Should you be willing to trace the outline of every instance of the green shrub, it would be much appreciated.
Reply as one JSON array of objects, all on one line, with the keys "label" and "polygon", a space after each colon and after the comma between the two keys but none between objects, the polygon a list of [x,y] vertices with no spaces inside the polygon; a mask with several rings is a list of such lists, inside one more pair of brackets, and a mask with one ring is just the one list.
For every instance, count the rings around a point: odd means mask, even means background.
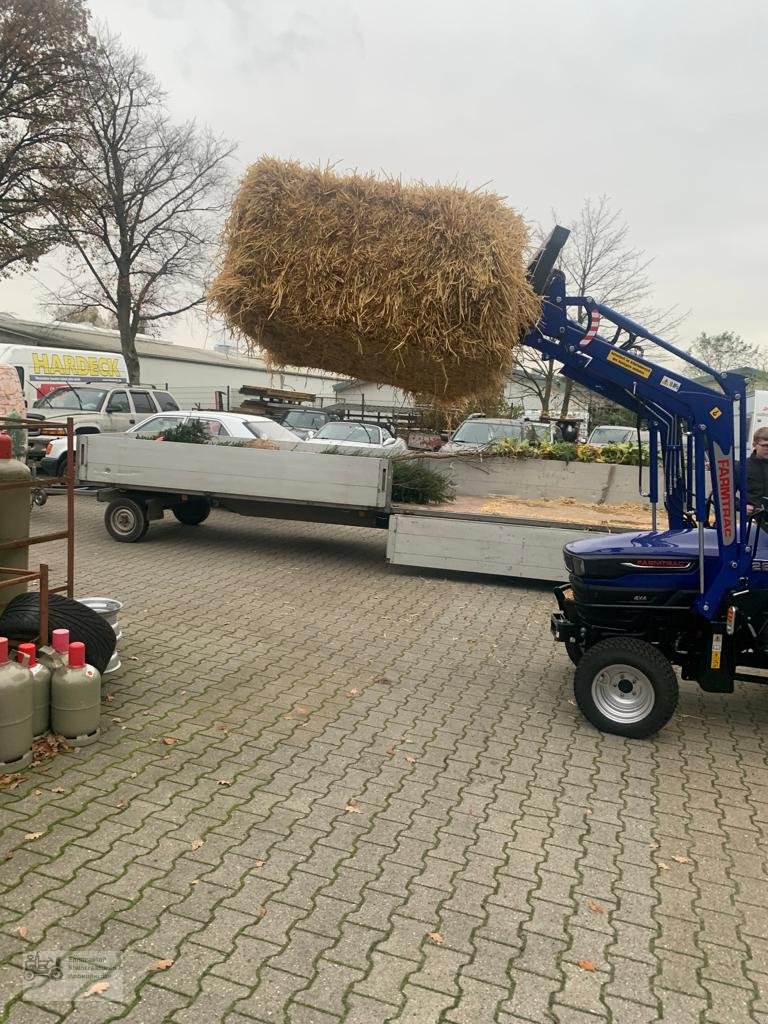
[{"label": "green shrub", "polygon": [[[638,465],[640,460],[640,450],[636,443],[615,443],[600,447],[592,445],[563,442],[545,442],[533,445],[526,441],[522,442],[511,439],[501,439],[488,446],[484,454],[513,459],[539,459],[569,462]],[[649,459],[648,448],[643,446],[643,464],[647,464]]]},{"label": "green shrub", "polygon": [[414,460],[395,460],[393,464],[392,500],[401,503],[414,503],[419,504],[440,503],[453,500],[452,490],[449,481],[441,474],[422,465]]},{"label": "green shrub", "polygon": [[[183,422],[176,426],[168,429],[160,436],[167,442],[177,442],[195,444],[204,444],[209,443],[210,437],[204,423],[200,420],[191,419],[187,422]],[[157,440],[155,437],[151,440]]]}]

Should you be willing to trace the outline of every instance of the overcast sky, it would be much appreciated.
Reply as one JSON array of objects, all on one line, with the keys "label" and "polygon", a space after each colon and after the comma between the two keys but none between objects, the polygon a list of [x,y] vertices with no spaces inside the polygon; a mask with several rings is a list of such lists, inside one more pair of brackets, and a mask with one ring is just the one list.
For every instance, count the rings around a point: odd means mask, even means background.
[{"label": "overcast sky", "polygon": [[[194,118],[238,142],[240,168],[264,153],[430,181],[456,181],[474,188],[487,183],[532,220],[547,223],[554,208],[564,222],[576,217],[585,199],[607,193],[629,223],[631,240],[655,259],[651,270],[658,306],[677,305],[692,312],[680,330],[681,339],[731,329],[753,342],[768,343],[764,314],[768,215],[768,87],[764,49],[768,35],[768,4],[756,0],[546,0],[131,0],[90,0],[91,11],[146,55],[149,66],[168,91],[172,113],[181,120]],[[40,314],[30,278],[0,285],[0,309],[34,317]],[[190,327],[182,323],[166,333],[179,342],[190,341]],[[205,330],[196,329],[196,342],[203,343]]]}]

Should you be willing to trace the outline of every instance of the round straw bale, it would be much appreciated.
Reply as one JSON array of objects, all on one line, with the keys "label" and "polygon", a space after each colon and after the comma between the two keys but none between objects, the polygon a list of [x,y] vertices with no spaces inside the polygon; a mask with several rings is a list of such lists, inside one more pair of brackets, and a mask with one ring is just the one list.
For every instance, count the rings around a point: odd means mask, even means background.
[{"label": "round straw bale", "polygon": [[263,349],[273,364],[311,367],[393,386],[443,402],[499,391],[511,366],[514,345],[538,316],[539,302],[526,279],[523,258],[528,236],[524,220],[497,195],[449,186],[409,185],[362,175],[339,176],[332,171],[265,157],[249,168],[234,200],[225,229],[221,266],[209,296],[214,309],[251,349]]}]

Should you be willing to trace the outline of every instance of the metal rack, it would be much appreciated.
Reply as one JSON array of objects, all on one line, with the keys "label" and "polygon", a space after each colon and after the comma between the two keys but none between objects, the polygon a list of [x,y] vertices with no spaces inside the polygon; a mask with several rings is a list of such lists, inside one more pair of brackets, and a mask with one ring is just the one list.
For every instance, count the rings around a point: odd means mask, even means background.
[{"label": "metal rack", "polygon": [[[0,542],[0,561],[3,552],[62,540],[66,540],[66,583],[55,587],[49,587],[49,566],[41,562],[37,570],[21,570],[16,567],[5,567],[0,564],[0,577],[9,577],[0,581],[0,590],[15,586],[38,582],[40,595],[39,630],[39,641],[41,645],[47,644],[49,639],[49,596],[55,593],[65,593],[68,598],[74,598],[74,486],[75,482],[74,427],[72,418],[57,422],[47,421],[46,427],[64,431],[67,438],[67,469],[64,476],[51,481],[64,485],[67,512],[66,529]],[[0,417],[0,431],[9,432],[15,429],[40,428],[40,422],[14,417]],[[31,490],[40,483],[32,476],[28,481],[22,481],[0,484],[0,491],[24,489]]]}]

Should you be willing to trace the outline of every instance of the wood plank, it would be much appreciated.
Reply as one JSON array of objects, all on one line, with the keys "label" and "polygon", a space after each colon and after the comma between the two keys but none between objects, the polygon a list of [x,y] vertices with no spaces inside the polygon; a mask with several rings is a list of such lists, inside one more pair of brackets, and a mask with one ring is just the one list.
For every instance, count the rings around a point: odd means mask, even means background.
[{"label": "wood plank", "polygon": [[387,550],[387,558],[393,564],[516,577],[549,581],[564,580],[567,575],[563,562],[562,549],[564,544],[595,533],[559,527],[542,527],[534,523],[489,522],[472,518],[393,515],[390,520]]},{"label": "wood plank", "polygon": [[119,434],[86,435],[81,442],[78,474],[80,483],[138,490],[144,488],[166,492],[195,493],[277,501],[308,502],[358,508],[385,508],[388,499],[391,464],[387,459],[308,454],[291,445],[277,450],[242,448],[225,445],[197,445],[177,443],[157,443]]}]

